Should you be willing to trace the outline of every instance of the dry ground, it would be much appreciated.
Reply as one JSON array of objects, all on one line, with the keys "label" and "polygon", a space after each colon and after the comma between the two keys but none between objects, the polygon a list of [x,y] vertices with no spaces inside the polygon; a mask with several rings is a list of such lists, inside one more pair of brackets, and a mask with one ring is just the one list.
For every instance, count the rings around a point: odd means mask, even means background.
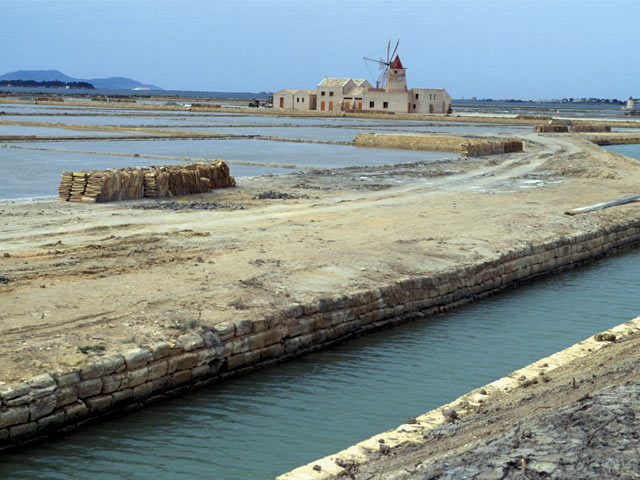
[{"label": "dry ground", "polygon": [[[475,159],[454,159],[433,163],[323,171],[239,180],[238,187],[170,201],[138,201],[90,205],[54,201],[0,203],[0,388],[15,385],[31,375],[82,364],[92,355],[131,348],[180,335],[184,329],[236,319],[256,319],[274,309],[320,296],[375,287],[408,275],[422,275],[493,257],[509,249],[626,220],[640,218],[640,202],[578,216],[563,215],[565,210],[640,193],[640,162],[607,152],[579,137],[528,134],[526,152]],[[271,190],[270,198],[254,198]]]},{"label": "dry ground", "polygon": [[585,357],[579,358],[547,375],[541,374],[534,382],[522,383],[522,388],[491,396],[471,414],[460,419],[451,418],[448,424],[425,431],[422,442],[404,444],[389,450],[382,447],[379,454],[373,456],[371,461],[362,465],[353,465],[343,478],[396,480],[523,479],[638,479],[640,475],[640,335],[636,334],[615,342]]}]

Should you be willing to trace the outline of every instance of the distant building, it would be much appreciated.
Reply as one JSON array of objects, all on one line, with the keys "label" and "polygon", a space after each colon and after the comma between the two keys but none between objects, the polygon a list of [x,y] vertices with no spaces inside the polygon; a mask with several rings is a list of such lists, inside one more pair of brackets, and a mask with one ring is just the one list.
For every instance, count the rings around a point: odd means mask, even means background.
[{"label": "distant building", "polygon": [[283,90],[275,92],[273,98],[273,107],[281,109],[332,111],[356,111],[408,113],[423,113],[442,114],[450,112],[451,98],[445,89],[407,89],[406,80],[406,70],[403,66],[398,56],[390,63],[386,75],[386,88],[374,88],[366,79],[336,78],[325,78],[318,85],[316,90]]},{"label": "distant building", "polygon": [[274,94],[274,108],[302,110],[316,110],[316,103],[317,95],[315,90],[293,89],[289,89],[285,90],[282,90]]},{"label": "distant building", "polygon": [[623,110],[627,110],[632,111],[636,109],[635,102],[632,96],[630,96],[629,99],[628,99],[625,107],[623,107]]}]

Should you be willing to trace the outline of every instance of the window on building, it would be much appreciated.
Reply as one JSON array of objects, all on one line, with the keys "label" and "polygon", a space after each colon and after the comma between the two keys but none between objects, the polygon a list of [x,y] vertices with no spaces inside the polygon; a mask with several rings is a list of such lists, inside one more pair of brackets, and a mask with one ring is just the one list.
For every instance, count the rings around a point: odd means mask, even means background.
[{"label": "window on building", "polygon": [[370,101],[369,104],[369,108],[374,108],[374,101]]},{"label": "window on building", "polygon": [[415,99],[418,99],[419,98],[419,94],[417,92],[415,95]]},{"label": "window on building", "polygon": [[330,93],[329,91],[329,96],[333,96],[334,94],[334,93],[332,90]]},{"label": "window on building", "polygon": [[413,104],[412,108],[415,110],[416,108],[416,104]]},{"label": "window on building", "polygon": [[386,109],[388,108],[388,102],[384,101],[386,102],[383,102],[383,108]]},{"label": "window on building", "polygon": [[321,96],[325,96],[325,91],[321,91]]},{"label": "window on building", "polygon": [[298,96],[296,99],[297,104],[298,103],[300,102],[300,98]]},{"label": "window on building", "polygon": [[302,103],[304,103],[304,99],[305,100],[303,96],[302,101]]}]

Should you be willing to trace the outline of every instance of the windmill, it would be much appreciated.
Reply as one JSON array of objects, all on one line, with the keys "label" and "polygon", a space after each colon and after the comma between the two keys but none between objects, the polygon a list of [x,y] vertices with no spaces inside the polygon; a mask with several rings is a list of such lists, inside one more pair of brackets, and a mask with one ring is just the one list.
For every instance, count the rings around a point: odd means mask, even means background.
[{"label": "windmill", "polygon": [[365,60],[379,64],[378,65],[379,69],[381,72],[376,80],[376,88],[385,88],[386,81],[387,77],[387,73],[391,65],[392,60],[396,53],[399,45],[399,38],[392,53],[390,55],[390,39],[388,42],[387,49],[386,62],[383,58],[375,59],[367,57],[363,57]]}]

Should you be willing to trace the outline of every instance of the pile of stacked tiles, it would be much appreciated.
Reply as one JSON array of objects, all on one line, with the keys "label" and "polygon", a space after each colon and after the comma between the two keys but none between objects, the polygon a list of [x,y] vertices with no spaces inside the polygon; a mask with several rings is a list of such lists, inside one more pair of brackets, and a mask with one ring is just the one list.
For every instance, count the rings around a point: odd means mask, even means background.
[{"label": "pile of stacked tiles", "polygon": [[153,166],[141,169],[135,168],[129,168],[113,170],[78,172],[63,172],[59,190],[59,199],[67,201],[75,201],[93,203],[144,198],[159,198],[209,192],[215,188],[222,188],[235,186],[235,179],[229,173],[229,169],[225,162],[220,160],[210,163],[200,163],[185,165],[176,165],[159,167]]},{"label": "pile of stacked tiles", "polygon": [[60,184],[58,189],[59,195],[59,199],[67,201],[70,199],[70,194],[73,182],[73,173],[69,172],[63,172]]}]

